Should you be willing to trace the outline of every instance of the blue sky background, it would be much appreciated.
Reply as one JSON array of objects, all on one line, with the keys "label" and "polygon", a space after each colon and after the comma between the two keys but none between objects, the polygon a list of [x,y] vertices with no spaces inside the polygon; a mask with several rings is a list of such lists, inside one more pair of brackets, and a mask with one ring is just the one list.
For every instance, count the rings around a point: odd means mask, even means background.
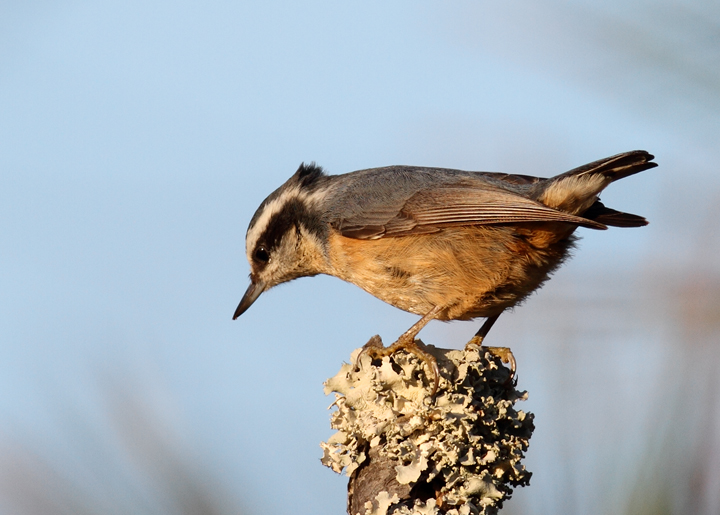
[{"label": "blue sky background", "polygon": [[[602,196],[607,205],[648,217],[652,224],[640,230],[585,231],[577,255],[545,288],[512,314],[503,315],[491,335],[492,343],[515,348],[521,388],[527,388],[538,427],[527,458],[533,485],[517,493],[507,513],[616,513],[630,502],[637,470],[674,438],[672,419],[690,420],[711,406],[709,418],[683,430],[690,441],[704,427],[706,470],[720,470],[720,425],[717,399],[699,396],[697,386],[717,376],[720,300],[717,220],[720,189],[720,8],[709,2],[426,2],[45,1],[0,2],[0,454],[0,513],[74,513],[79,502],[91,513],[179,513],[184,483],[171,474],[180,470],[207,491],[220,512],[327,514],[344,512],[346,480],[321,467],[319,442],[331,434],[322,384],[356,348],[377,332],[389,343],[417,319],[328,276],[299,280],[267,293],[237,322],[230,318],[248,283],[243,241],[248,221],[260,202],[304,161],[315,161],[333,174],[397,163],[549,175],[631,148],[654,152],[661,167],[615,184]],[[435,323],[421,333],[425,342],[458,349],[477,329],[478,323]],[[698,513],[717,513],[720,478],[708,472]],[[682,414],[667,410],[687,389],[693,393]],[[42,494],[65,507],[31,511]]]}]

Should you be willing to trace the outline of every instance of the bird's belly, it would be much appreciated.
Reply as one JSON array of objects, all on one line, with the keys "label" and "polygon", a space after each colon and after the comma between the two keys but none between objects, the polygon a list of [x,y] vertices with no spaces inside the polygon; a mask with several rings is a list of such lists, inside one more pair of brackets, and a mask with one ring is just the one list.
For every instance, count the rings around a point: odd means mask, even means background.
[{"label": "bird's belly", "polygon": [[505,226],[475,226],[469,227],[447,228],[437,233],[370,240],[351,239],[335,234],[330,237],[333,257],[331,274],[357,285],[378,298],[400,309],[422,315],[439,305],[444,307],[437,318],[443,320],[468,319],[495,315],[521,301],[539,286],[562,261],[571,243],[566,236],[558,242],[556,237],[549,238],[547,248],[539,248],[528,241],[536,243],[542,240],[529,238],[515,227]]}]

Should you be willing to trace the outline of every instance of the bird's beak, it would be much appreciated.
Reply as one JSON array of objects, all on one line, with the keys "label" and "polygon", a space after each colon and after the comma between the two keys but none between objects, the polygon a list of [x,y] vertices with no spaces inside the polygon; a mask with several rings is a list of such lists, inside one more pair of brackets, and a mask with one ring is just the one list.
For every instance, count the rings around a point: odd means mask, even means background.
[{"label": "bird's beak", "polygon": [[241,315],[248,309],[263,292],[267,285],[261,281],[251,282],[236,310],[233,316],[233,320],[237,319]]}]

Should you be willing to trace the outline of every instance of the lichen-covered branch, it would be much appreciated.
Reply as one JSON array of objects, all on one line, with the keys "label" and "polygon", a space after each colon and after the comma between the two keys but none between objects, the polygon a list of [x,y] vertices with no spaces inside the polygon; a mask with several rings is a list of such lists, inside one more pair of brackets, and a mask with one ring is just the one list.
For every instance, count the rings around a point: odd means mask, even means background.
[{"label": "lichen-covered branch", "polygon": [[[337,375],[325,383],[325,393],[336,392],[331,424],[337,432],[321,445],[324,450],[323,464],[350,477],[348,489],[348,514],[370,515],[445,514],[449,515],[494,514],[511,495],[514,487],[527,485],[531,474],[521,463],[534,427],[532,414],[513,409],[516,402],[527,398],[527,393],[516,390],[509,371],[496,356],[484,348],[476,347],[463,351],[426,347],[437,359],[441,374],[439,391],[430,398],[432,377],[428,378],[429,368],[414,355],[401,351],[375,362],[366,354],[361,354],[358,366],[345,364]],[[352,364],[360,353],[359,349],[352,354]]]}]

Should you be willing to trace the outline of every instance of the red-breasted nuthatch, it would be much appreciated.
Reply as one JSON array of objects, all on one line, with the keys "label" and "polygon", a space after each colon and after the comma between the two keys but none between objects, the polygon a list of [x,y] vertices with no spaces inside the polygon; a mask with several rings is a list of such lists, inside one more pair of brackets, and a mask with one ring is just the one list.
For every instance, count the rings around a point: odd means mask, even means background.
[{"label": "red-breasted nuthatch", "polygon": [[290,179],[263,201],[248,225],[246,247],[251,282],[232,318],[238,318],[268,288],[301,277],[327,273],[356,285],[393,306],[423,317],[381,354],[386,355],[403,347],[430,362],[438,382],[436,360],[414,343],[416,334],[431,320],[467,320],[482,316],[488,318],[471,342],[480,344],[503,310],[515,306],[543,284],[568,256],[575,241],[575,228],[639,227],[647,224],[645,218],[604,207],[597,195],[612,182],[656,166],[646,151],[631,151],[603,159],[551,178],[409,166],[395,166],[363,170],[336,176],[327,176],[319,166],[302,164]]}]

